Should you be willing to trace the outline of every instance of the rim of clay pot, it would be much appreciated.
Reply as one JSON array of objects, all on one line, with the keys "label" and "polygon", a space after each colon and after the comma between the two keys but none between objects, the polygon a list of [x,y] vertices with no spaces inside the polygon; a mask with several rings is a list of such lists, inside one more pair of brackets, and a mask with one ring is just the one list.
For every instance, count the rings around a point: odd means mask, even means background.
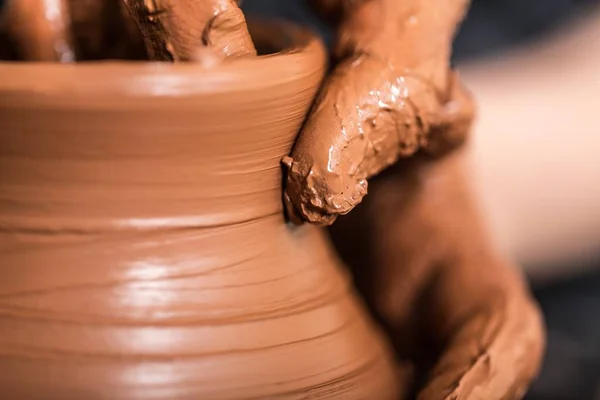
[{"label": "rim of clay pot", "polygon": [[[103,99],[116,96],[132,100],[146,98],[182,97],[205,94],[229,93],[244,90],[255,90],[292,81],[314,70],[315,65],[322,67],[325,63],[325,50],[321,40],[308,29],[288,22],[259,19],[250,21],[248,25],[259,50],[263,49],[262,55],[225,61],[211,67],[196,63],[172,63],[109,60],[105,61],[73,63],[23,62],[0,62],[0,99],[5,107],[8,96],[13,96],[16,102],[35,100],[46,104],[50,101],[58,101],[62,104],[80,102],[82,98],[97,104],[93,99]],[[265,55],[265,49],[272,50]]]}]

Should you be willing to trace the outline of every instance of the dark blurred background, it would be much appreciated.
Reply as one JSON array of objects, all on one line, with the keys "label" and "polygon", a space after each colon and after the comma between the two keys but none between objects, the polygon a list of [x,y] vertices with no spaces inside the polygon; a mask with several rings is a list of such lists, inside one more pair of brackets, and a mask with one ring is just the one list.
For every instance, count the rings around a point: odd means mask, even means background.
[{"label": "dark blurred background", "polygon": [[[600,272],[600,265],[579,266],[566,264],[560,268],[587,272],[546,283],[534,283],[535,294],[543,309],[548,329],[548,348],[542,374],[529,393],[526,400],[600,400]],[[460,63],[495,55],[530,42],[534,42],[554,33],[577,18],[586,13],[590,6],[599,4],[599,0],[474,0],[468,17],[464,23],[455,45],[455,61]],[[321,33],[330,46],[332,36],[328,28],[312,15],[302,0],[244,0],[243,7],[248,14],[272,15],[309,24]]]}]

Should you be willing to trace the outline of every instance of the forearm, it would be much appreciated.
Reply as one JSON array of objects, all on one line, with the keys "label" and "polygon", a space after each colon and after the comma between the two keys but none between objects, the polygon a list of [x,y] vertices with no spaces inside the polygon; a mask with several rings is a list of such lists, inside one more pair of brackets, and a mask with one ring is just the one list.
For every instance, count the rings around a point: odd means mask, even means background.
[{"label": "forearm", "polygon": [[247,28],[245,19],[235,0],[124,0],[144,35],[150,58],[156,60],[179,61],[188,61],[196,59],[199,52],[202,48],[210,48],[218,57],[234,57],[248,55],[255,55],[256,51]]},{"label": "forearm", "polygon": [[356,2],[344,1],[337,50],[339,55],[366,53],[391,63],[398,69],[405,69],[432,83],[440,90],[447,87],[447,83],[452,44],[457,28],[464,16],[469,4],[469,0],[363,0]]}]

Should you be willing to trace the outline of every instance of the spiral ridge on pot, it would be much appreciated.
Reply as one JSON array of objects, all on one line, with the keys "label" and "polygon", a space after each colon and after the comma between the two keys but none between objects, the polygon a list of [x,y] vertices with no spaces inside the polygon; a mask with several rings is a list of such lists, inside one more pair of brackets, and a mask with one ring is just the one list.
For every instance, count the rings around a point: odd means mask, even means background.
[{"label": "spiral ridge on pot", "polygon": [[82,65],[0,65],[0,74],[7,78],[0,86],[0,389],[14,398],[206,399],[272,398],[395,398],[394,370],[386,346],[353,293],[349,280],[322,231],[314,227],[294,227],[284,223],[281,198],[281,158],[288,154],[324,72],[324,50],[318,42],[303,32],[293,37],[298,47],[276,55],[237,61],[206,72],[193,65],[172,66],[113,63]]}]

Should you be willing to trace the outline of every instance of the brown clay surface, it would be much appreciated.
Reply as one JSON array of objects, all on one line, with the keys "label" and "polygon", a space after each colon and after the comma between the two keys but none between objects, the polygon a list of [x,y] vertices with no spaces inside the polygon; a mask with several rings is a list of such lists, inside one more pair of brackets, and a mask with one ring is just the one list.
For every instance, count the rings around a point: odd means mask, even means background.
[{"label": "brown clay surface", "polygon": [[120,59],[124,60],[135,59],[147,59],[147,53],[142,35],[136,23],[130,14],[123,0],[67,0],[68,6],[67,10],[71,23],[70,30],[74,49],[77,60],[95,60]]},{"label": "brown clay surface", "polygon": [[[354,270],[357,284],[393,340],[399,359],[414,362],[416,377],[413,381],[419,400],[456,399],[520,399],[539,368],[544,346],[543,321],[518,271],[491,246],[470,193],[462,165],[463,152],[453,153],[467,137],[474,113],[473,100],[450,67],[451,46],[454,33],[468,6],[468,0],[374,0],[368,1],[316,0],[317,5],[338,25],[338,64],[326,82],[290,156],[283,160],[288,168],[286,195],[288,214],[299,224],[303,219],[318,225],[328,225],[360,203],[367,192],[367,178],[371,184],[363,207],[343,218],[332,228],[339,250]],[[404,157],[410,157],[377,177],[371,178]]]},{"label": "brown clay surface", "polygon": [[496,252],[481,221],[464,172],[464,155],[462,151],[434,161],[421,157],[404,160],[372,180],[371,191],[362,204],[349,214],[339,219],[331,228],[337,249],[354,272],[359,289],[386,327],[400,360],[410,360],[415,363],[418,378],[413,381],[419,390],[419,400],[454,399],[520,399],[539,370],[544,347],[543,323],[540,311],[530,295],[518,268]]},{"label": "brown clay surface", "polygon": [[8,0],[5,5],[0,16],[0,31],[4,36],[9,37],[19,59],[34,61],[56,61],[67,62],[74,61],[75,57],[72,40],[69,30],[71,22],[67,11],[68,5],[67,0]]},{"label": "brown clay surface", "polygon": [[147,54],[142,35],[136,23],[122,0],[8,0],[0,15],[0,58],[4,60],[35,61],[52,61],[63,62],[116,59],[147,59]]},{"label": "brown clay surface", "polygon": [[[280,158],[288,153],[324,72],[324,49],[306,33],[295,32],[292,38],[297,45],[278,55],[231,61],[208,71],[196,65],[110,63],[78,65],[44,64],[0,64],[0,269],[0,391],[9,398],[98,398],[159,399],[318,398],[377,399],[397,399],[397,381],[387,348],[357,300],[336,256],[318,227],[285,225],[282,214]],[[267,36],[287,39],[279,30],[269,30]]]},{"label": "brown clay surface", "polygon": [[296,210],[301,218],[320,225],[329,225],[340,215],[347,213],[360,202],[367,192],[367,179],[393,164],[400,158],[410,156],[421,150],[433,153],[444,153],[462,143],[474,112],[470,96],[450,68],[450,58],[453,36],[468,7],[468,0],[414,0],[410,1],[380,0],[350,2],[340,1],[315,1],[327,15],[337,16],[339,30],[337,52],[340,63],[329,77],[289,158],[283,160],[288,167],[286,192],[290,210]]},{"label": "brown clay surface", "polygon": [[127,6],[141,30],[144,36],[150,59],[155,60],[178,61],[188,61],[196,59],[198,49],[209,48],[218,58],[236,57],[257,54],[246,24],[245,17],[234,0],[124,0]]}]

